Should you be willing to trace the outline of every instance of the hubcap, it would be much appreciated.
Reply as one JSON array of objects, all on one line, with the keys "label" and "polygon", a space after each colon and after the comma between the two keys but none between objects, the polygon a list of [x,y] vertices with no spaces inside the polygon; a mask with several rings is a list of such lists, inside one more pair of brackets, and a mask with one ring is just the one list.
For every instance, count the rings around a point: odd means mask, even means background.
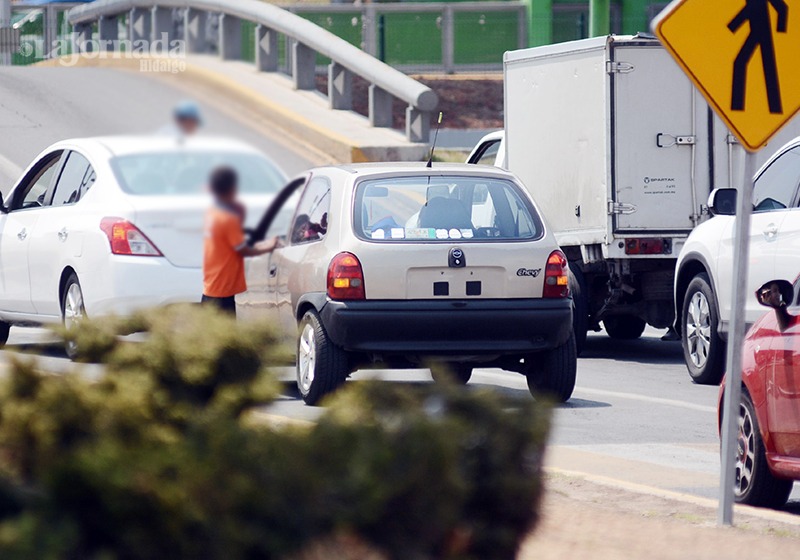
[{"label": "hubcap", "polygon": [[736,496],[743,496],[751,486],[753,477],[755,458],[755,427],[750,412],[744,405],[740,405],[740,409],[735,468],[736,480],[735,492]]},{"label": "hubcap", "polygon": [[298,356],[297,371],[298,383],[303,393],[307,393],[310,389],[315,377],[316,348],[315,331],[311,324],[306,324],[303,329],[300,336],[298,348]]},{"label": "hubcap", "polygon": [[697,292],[692,295],[687,311],[686,328],[689,355],[691,360],[695,367],[700,368],[704,367],[708,359],[711,342],[711,323],[709,303],[705,295],[701,292]]},{"label": "hubcap", "polygon": [[[66,295],[64,309],[64,324],[67,330],[72,329],[84,318],[85,313],[83,299],[81,290],[78,284],[73,283],[69,287]],[[67,350],[70,355],[76,352],[77,346],[73,340],[67,343]]]}]

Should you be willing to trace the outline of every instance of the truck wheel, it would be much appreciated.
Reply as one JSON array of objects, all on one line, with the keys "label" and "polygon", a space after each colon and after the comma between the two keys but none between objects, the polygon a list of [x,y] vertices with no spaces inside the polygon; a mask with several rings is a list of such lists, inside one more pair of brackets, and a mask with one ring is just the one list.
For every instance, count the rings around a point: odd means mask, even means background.
[{"label": "truck wheel", "polygon": [[559,402],[566,402],[571,396],[576,385],[577,359],[574,333],[573,332],[567,342],[556,348],[532,357],[530,366],[526,375],[529,391],[533,396],[542,395],[552,398]]},{"label": "truck wheel", "polygon": [[642,334],[646,326],[646,322],[640,318],[632,315],[620,315],[616,316],[610,316],[602,320],[607,333],[610,338],[618,340],[631,340],[638,339]]},{"label": "truck wheel", "polygon": [[739,416],[739,432],[736,453],[736,479],[734,493],[736,502],[754,506],[776,508],[785,505],[793,488],[793,481],[775,477],[769,468],[754,406],[749,395],[743,390]]},{"label": "truck wheel", "polygon": [[0,321],[0,347],[4,347],[8,340],[10,332],[10,324],[5,322]]},{"label": "truck wheel", "polygon": [[577,265],[570,263],[570,290],[573,302],[573,330],[575,334],[576,350],[578,357],[582,352],[586,342],[588,329],[588,293],[586,289],[585,279],[581,270]]},{"label": "truck wheel", "polygon": [[719,317],[719,312],[709,277],[704,272],[694,277],[687,287],[683,303],[681,340],[686,364],[690,376],[697,384],[719,384],[724,371],[725,344],[717,332]]},{"label": "truck wheel", "polygon": [[465,385],[469,382],[474,368],[470,364],[450,363],[443,363],[441,364],[434,364],[430,369],[433,380],[437,383],[455,383],[459,385]]},{"label": "truck wheel", "polygon": [[305,403],[309,405],[315,405],[325,396],[333,392],[344,383],[349,372],[348,355],[344,350],[336,346],[330,339],[316,311],[307,311],[300,322],[299,335],[297,347],[297,383],[298,389]]}]

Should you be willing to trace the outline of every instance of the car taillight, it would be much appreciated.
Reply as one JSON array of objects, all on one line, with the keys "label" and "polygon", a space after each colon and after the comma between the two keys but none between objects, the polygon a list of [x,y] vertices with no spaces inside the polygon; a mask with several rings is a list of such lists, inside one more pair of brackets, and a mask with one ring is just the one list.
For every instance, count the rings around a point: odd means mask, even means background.
[{"label": "car taillight", "polygon": [[670,239],[654,238],[629,238],[625,240],[625,253],[629,255],[641,255],[668,254],[672,254],[672,243]]},{"label": "car taillight", "polygon": [[543,296],[545,298],[565,298],[570,296],[568,273],[568,264],[567,259],[561,251],[556,250],[551,253],[548,259],[545,269]]},{"label": "car taillight", "polygon": [[106,217],[101,220],[100,228],[107,236],[109,241],[112,254],[121,255],[148,256],[163,256],[156,246],[135,226],[125,219],[116,217]]},{"label": "car taillight", "polygon": [[357,257],[350,253],[344,252],[336,255],[332,260],[328,268],[327,283],[327,292],[329,297],[334,300],[361,300],[365,299],[365,294],[363,273],[361,265]]}]

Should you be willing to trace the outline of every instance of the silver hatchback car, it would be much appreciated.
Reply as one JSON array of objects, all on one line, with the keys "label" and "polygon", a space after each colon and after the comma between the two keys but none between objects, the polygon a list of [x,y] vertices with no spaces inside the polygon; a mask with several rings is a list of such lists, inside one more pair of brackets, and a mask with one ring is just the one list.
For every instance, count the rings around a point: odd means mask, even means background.
[{"label": "silver hatchback car", "polygon": [[249,260],[247,268],[248,291],[236,298],[239,318],[270,316],[297,345],[297,384],[305,402],[312,405],[339,387],[353,371],[368,367],[411,368],[430,367],[436,380],[446,377],[466,384],[474,367],[495,367],[525,374],[532,394],[545,393],[562,402],[570,398],[576,382],[576,361],[567,261],[529,195],[515,176],[496,168],[462,164],[433,164],[364,164],[315,169],[290,183],[278,196],[253,235],[254,241],[271,234],[285,235],[285,245],[269,255]]}]

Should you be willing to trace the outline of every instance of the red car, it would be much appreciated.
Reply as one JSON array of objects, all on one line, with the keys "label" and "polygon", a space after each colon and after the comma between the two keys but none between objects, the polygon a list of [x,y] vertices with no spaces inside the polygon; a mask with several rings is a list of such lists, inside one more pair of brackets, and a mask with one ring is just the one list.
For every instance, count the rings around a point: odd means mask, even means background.
[{"label": "red car", "polygon": [[[753,326],[745,339],[743,351],[743,383],[737,444],[735,497],[737,502],[761,507],[782,507],[788,499],[795,480],[800,480],[800,308],[795,288],[800,288],[800,279],[794,287],[785,279],[766,283],[755,294],[761,304],[774,310],[760,318]],[[723,382],[720,393],[718,418],[722,417]]]}]

